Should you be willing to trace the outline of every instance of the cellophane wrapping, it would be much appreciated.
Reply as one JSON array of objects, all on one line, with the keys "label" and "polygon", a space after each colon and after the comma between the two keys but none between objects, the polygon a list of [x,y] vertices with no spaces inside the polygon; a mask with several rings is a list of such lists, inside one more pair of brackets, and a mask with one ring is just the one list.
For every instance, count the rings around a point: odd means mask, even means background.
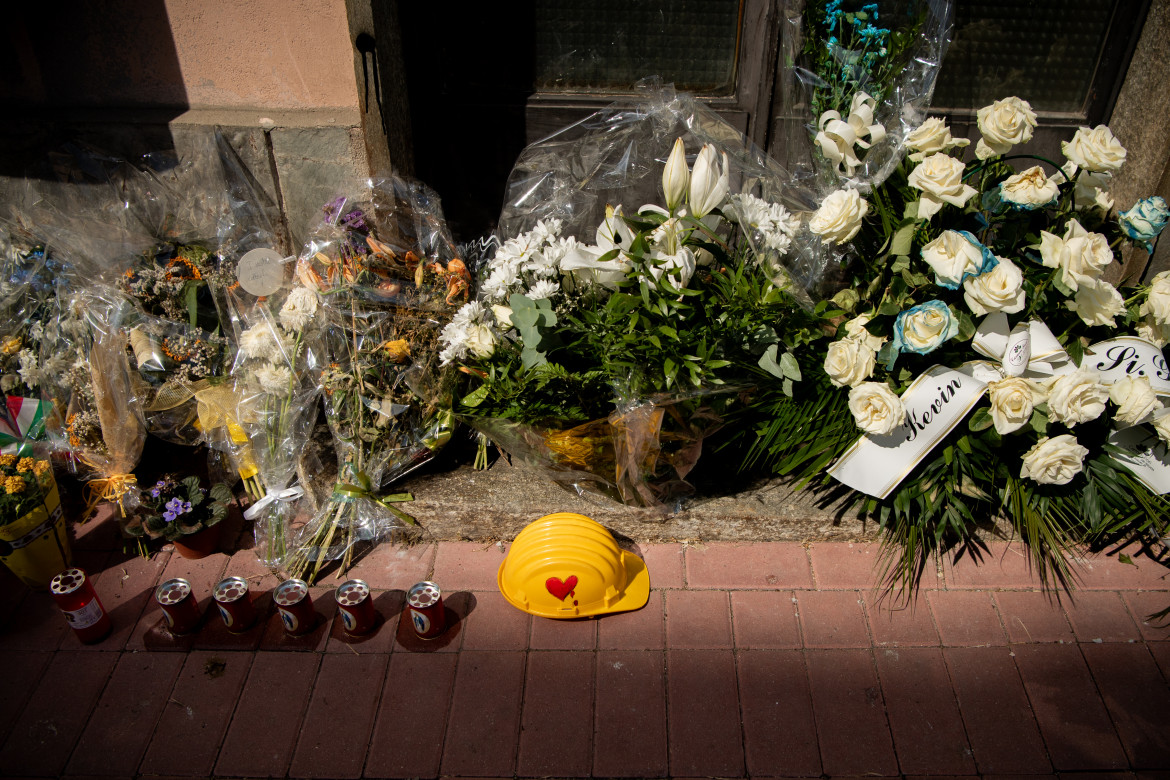
[{"label": "cellophane wrapping", "polygon": [[314,579],[326,561],[341,559],[341,571],[347,569],[357,541],[375,541],[414,521],[398,504],[410,495],[383,493],[383,488],[427,462],[450,437],[453,424],[451,402],[454,374],[438,365],[438,333],[451,314],[470,294],[470,276],[448,233],[437,196],[422,184],[398,178],[371,180],[364,186],[325,205],[325,218],[300,256],[297,273],[300,282],[317,293],[323,358],[320,377],[325,409],[337,457],[337,481],[331,495],[311,522],[299,530],[285,565],[292,574]]},{"label": "cellophane wrapping", "polygon": [[[811,309],[828,255],[799,228],[800,214],[816,207],[815,191],[793,185],[793,177],[710,109],[688,95],[648,82],[632,106],[607,108],[524,149],[508,181],[497,237],[478,265],[480,307],[460,314],[464,329],[451,343],[447,356],[486,381],[460,403],[468,422],[510,454],[585,495],[600,493],[631,505],[675,509],[694,491],[686,479],[701,454],[703,440],[722,426],[727,408],[736,402],[739,387],[712,373],[693,371],[674,384],[661,376],[681,369],[670,363],[613,370],[580,319],[585,307],[605,304],[605,287],[629,293],[632,322],[648,289],[672,299],[702,300],[704,311],[695,314],[714,339],[702,345],[712,368],[721,367],[734,350],[764,350],[768,334],[756,345],[751,334],[718,336],[717,277],[730,269],[763,272],[774,294]],[[630,225],[667,225],[665,169],[675,161],[677,143],[688,157],[680,165],[710,163],[707,195],[719,202],[687,205],[703,224],[688,223],[685,251],[639,268],[629,261],[626,243],[639,241]],[[521,392],[533,392],[500,415],[485,409],[509,406],[489,387],[522,375],[531,379]],[[565,325],[557,336],[589,346],[565,350],[563,343],[539,343],[552,367],[529,354],[538,330]],[[566,377],[577,384],[573,403],[556,398],[556,390]],[[523,365],[503,366],[498,355],[516,350]],[[723,198],[715,198],[715,175],[725,176]],[[516,304],[530,310],[520,324]],[[723,246],[718,263],[708,251]],[[558,416],[558,407],[574,415]]]},{"label": "cellophane wrapping", "polygon": [[59,318],[57,288],[64,282],[66,266],[47,243],[36,235],[32,226],[22,224],[21,215],[15,214],[12,220],[0,220],[0,387],[4,400],[0,413],[0,448],[4,452],[45,457],[50,449],[45,430],[60,429],[60,409],[44,396],[50,378],[66,370],[70,357],[66,352],[42,354],[42,343]]},{"label": "cellophane wrapping", "polygon": [[[826,2],[810,2],[786,8],[782,45],[783,62],[788,63],[784,76],[795,81],[806,98],[811,121],[807,124],[811,170],[794,172],[810,179],[807,183],[825,193],[842,188],[857,189],[864,194],[884,182],[900,162],[905,138],[924,121],[952,32],[954,0],[830,0]],[[845,161],[830,158],[843,153]],[[853,155],[855,164],[846,161]]]},{"label": "cellophane wrapping", "polygon": [[321,311],[315,290],[297,285],[261,300],[233,293],[229,296],[238,349],[230,383],[207,393],[199,399],[217,407],[223,426],[215,426],[224,448],[233,455],[255,502],[245,515],[253,521],[257,557],[271,569],[285,568],[296,532],[312,519],[319,507],[312,478],[315,469],[306,469],[304,443],[309,440],[318,417],[321,392],[319,378],[323,363],[320,320]]}]

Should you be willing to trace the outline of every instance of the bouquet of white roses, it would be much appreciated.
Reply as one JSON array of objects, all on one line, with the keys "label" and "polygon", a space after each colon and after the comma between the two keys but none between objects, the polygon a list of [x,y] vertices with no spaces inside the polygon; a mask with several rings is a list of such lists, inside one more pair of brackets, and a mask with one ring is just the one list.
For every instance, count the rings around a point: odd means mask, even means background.
[{"label": "bouquet of white roses", "polygon": [[[1125,240],[1152,243],[1170,215],[1159,197],[1117,214],[1104,189],[1127,155],[1107,127],[1082,128],[1064,146],[1064,166],[1016,150],[1029,141],[1037,120],[1027,102],[1013,96],[979,111],[980,138],[970,163],[948,153],[958,145],[944,124],[932,118],[908,136],[905,158],[891,177],[871,194],[868,213],[853,236],[824,233],[825,244],[845,243],[847,285],[832,298],[839,310],[827,313],[837,333],[818,346],[810,396],[776,399],[757,446],[781,472],[814,478],[833,460],[829,476],[852,489],[861,509],[881,522],[892,550],[890,584],[910,588],[934,551],[974,542],[977,525],[997,515],[1007,519],[1030,549],[1033,564],[1046,582],[1068,584],[1064,548],[1114,535],[1165,535],[1170,514],[1170,460],[1165,453],[1170,437],[1170,372],[1162,349],[1170,336],[1170,274],[1158,274],[1149,285],[1114,286],[1120,277],[1119,248]],[[836,199],[859,197],[852,191],[829,196],[811,222],[832,221]]]},{"label": "bouquet of white roses", "polygon": [[632,504],[668,507],[692,491],[686,479],[701,452],[704,438],[724,424],[726,410],[737,403],[737,391],[770,372],[790,383],[801,378],[791,352],[803,339],[799,326],[812,302],[804,290],[820,277],[817,255],[794,246],[801,192],[782,189],[786,174],[717,116],[687,96],[662,89],[647,96],[632,110],[607,109],[524,150],[513,171],[495,252],[479,265],[479,297],[462,308],[443,332],[443,360],[482,380],[458,404],[460,414],[504,449],[581,492],[600,492]]}]

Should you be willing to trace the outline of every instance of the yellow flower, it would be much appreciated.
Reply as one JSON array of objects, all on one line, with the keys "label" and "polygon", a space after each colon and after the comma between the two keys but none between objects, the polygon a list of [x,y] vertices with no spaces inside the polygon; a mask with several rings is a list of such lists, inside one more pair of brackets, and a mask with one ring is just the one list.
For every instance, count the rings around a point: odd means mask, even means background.
[{"label": "yellow flower", "polygon": [[11,476],[6,478],[4,485],[6,492],[10,495],[23,493],[26,486],[24,481],[21,477],[15,476]]},{"label": "yellow flower", "polygon": [[34,462],[33,471],[36,476],[43,479],[51,471],[51,467],[48,461],[42,460]]},{"label": "yellow flower", "polygon": [[5,341],[0,349],[4,354],[9,355],[15,354],[21,350],[22,342],[20,338],[13,336]]},{"label": "yellow flower", "polygon": [[16,462],[17,458],[15,454],[8,453],[6,454],[0,455],[0,467],[8,468],[13,466]]},{"label": "yellow flower", "polygon": [[33,458],[26,457],[21,459],[17,465],[16,469],[19,474],[27,473],[32,470],[35,463]]}]

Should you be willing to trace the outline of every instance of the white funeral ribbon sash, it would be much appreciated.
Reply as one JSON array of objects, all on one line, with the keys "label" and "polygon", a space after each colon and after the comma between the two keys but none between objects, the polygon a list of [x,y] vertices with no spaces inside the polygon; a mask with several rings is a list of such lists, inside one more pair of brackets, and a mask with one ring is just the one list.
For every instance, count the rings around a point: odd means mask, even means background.
[{"label": "white funeral ribbon sash", "polygon": [[[991,382],[1011,376],[1042,380],[1077,370],[1050,330],[1040,321],[1032,321],[1009,330],[1006,314],[991,314],[981,322],[972,341],[973,349],[997,362],[971,361],[954,370],[935,365],[916,378],[900,397],[908,415],[900,428],[887,436],[862,435],[828,471],[831,476],[855,490],[884,500],[910,473],[975,407]],[[1170,395],[1170,371],[1159,347],[1136,337],[1122,337],[1091,345],[1081,363],[1100,371],[1104,383],[1111,384],[1126,376],[1148,376],[1157,395]],[[1159,451],[1142,438],[1143,427],[1115,433],[1108,441],[1120,436],[1118,445],[1132,452],[1134,461],[1149,465],[1150,476],[1138,477],[1156,493],[1170,492],[1170,463],[1164,443]],[[1121,462],[1130,467],[1130,461],[1115,456]],[[1164,463],[1165,474],[1155,467]],[[1142,442],[1129,441],[1136,435]],[[1161,453],[1147,456],[1145,452]]]},{"label": "white funeral ribbon sash", "polygon": [[[1112,457],[1130,470],[1136,478],[1156,494],[1163,495],[1170,493],[1170,446],[1145,426],[1139,425],[1111,433],[1106,442],[1127,451],[1123,454],[1114,453]],[[1170,414],[1169,410],[1163,414]]]}]

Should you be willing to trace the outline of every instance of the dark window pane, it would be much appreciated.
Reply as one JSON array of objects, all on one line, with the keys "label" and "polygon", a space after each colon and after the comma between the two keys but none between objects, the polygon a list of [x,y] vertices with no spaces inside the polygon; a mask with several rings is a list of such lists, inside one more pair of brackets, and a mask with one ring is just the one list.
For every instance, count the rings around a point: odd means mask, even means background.
[{"label": "dark window pane", "polygon": [[728,95],[734,92],[741,0],[537,0],[535,7],[535,88],[542,92],[626,92],[641,78],[657,75],[679,88],[710,95]]},{"label": "dark window pane", "polygon": [[933,106],[939,109],[977,109],[999,99],[1015,95],[1028,101],[1037,112],[1081,114],[1085,111],[1094,74],[1105,42],[1115,3],[1104,0],[984,0],[956,3],[955,34],[937,84]]}]

